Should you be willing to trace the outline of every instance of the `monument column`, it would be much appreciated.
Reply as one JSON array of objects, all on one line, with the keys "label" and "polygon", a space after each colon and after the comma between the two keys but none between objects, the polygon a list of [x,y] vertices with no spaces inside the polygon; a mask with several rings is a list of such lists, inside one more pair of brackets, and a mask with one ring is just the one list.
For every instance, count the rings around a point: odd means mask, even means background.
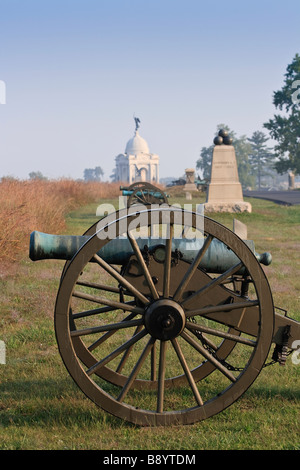
[{"label": "monument column", "polygon": [[213,153],[211,169],[211,180],[208,187],[207,196],[207,200],[204,206],[205,212],[251,212],[252,208],[250,203],[244,202],[243,198],[242,187],[239,181],[235,151],[232,143],[232,139],[225,130],[220,130],[219,134],[214,140],[215,147]]}]

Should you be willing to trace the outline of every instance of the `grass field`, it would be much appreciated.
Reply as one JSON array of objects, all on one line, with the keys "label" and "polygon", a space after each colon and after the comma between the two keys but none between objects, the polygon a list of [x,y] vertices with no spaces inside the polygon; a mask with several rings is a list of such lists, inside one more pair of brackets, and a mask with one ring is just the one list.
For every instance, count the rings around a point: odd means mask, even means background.
[{"label": "grass field", "polygon": [[[57,349],[53,325],[53,310],[63,261],[51,261],[31,262],[25,254],[18,260],[2,269],[0,281],[1,290],[0,340],[6,343],[6,364],[0,364],[0,450],[32,449],[37,450],[71,449],[124,450],[217,450],[247,449],[272,450],[299,450],[300,380],[300,366],[293,364],[289,355],[285,368],[277,364],[264,369],[249,390],[233,405],[214,417],[193,425],[167,428],[140,428],[119,420],[103,411],[86,398],[73,382],[63,364]],[[265,201],[252,199],[253,214],[242,214],[237,217],[248,226],[248,239],[254,239],[257,252],[271,251],[273,258],[272,265],[265,268],[273,294],[275,305],[287,309],[290,316],[300,321],[300,207],[284,207]],[[66,219],[65,233],[82,234],[96,219],[95,215],[98,201],[81,207],[69,213]],[[232,229],[233,216],[228,214],[216,214],[212,217]],[[178,194],[173,194],[169,201],[183,204],[187,201]],[[204,202],[200,194],[192,203]],[[110,198],[105,202],[116,202]]]}]

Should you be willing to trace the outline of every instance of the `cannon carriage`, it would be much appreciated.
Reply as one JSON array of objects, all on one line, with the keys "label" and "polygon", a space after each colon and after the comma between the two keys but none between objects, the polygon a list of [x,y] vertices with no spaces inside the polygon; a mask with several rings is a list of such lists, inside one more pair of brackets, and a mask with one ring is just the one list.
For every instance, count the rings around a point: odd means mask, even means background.
[{"label": "cannon carriage", "polygon": [[261,264],[270,264],[271,254],[257,255],[253,241],[242,241],[235,233],[213,220],[195,212],[190,212],[167,204],[141,205],[139,200],[124,209],[108,215],[95,224],[81,237],[48,235],[35,232],[31,235],[30,258],[35,261],[52,258],[65,260],[56,301],[54,317],[57,342],[62,359],[71,376],[83,392],[94,402],[108,412],[124,420],[143,426],[162,426],[194,423],[219,413],[232,404],[249,388],[265,365],[272,345],[274,346],[273,361],[283,364],[296,339],[300,338],[299,323],[275,310],[269,284]]}]

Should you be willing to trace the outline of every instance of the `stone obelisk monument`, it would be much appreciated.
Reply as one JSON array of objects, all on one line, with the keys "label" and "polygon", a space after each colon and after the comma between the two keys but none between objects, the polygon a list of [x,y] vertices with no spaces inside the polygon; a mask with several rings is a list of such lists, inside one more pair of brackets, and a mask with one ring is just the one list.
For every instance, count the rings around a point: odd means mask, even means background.
[{"label": "stone obelisk monument", "polygon": [[252,207],[250,203],[244,202],[243,198],[242,187],[239,180],[234,146],[232,144],[232,139],[225,130],[220,130],[218,135],[214,140],[215,146],[213,152],[211,171],[211,178],[207,192],[207,199],[204,208],[205,212],[252,212]]}]

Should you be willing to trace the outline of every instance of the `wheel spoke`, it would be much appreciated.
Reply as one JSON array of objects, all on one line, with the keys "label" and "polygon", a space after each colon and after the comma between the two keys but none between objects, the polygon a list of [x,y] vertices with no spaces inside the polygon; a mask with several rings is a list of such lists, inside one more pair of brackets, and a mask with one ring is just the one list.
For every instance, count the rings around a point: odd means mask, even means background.
[{"label": "wheel spoke", "polygon": [[[218,350],[218,346],[214,343],[208,338],[205,335],[201,334],[201,336],[205,342],[212,350],[216,351]],[[199,330],[194,329],[190,329],[190,330],[199,340],[197,333]]]},{"label": "wheel spoke", "polygon": [[253,340],[229,333],[225,332],[212,328],[200,325],[190,322],[186,322],[186,327],[191,330],[194,330],[209,334],[220,337],[230,340],[253,347],[255,347],[257,343]]},{"label": "wheel spoke", "polygon": [[163,291],[163,294],[165,298],[169,298],[170,283],[171,265],[172,243],[173,236],[174,226],[173,224],[170,224],[169,229],[170,229],[169,238],[167,238],[166,243],[166,249],[164,267]]},{"label": "wheel spoke", "polygon": [[189,335],[183,331],[181,335],[187,342],[199,352],[223,374],[232,382],[236,382],[236,379],[232,373],[219,361],[213,356],[201,345],[197,342]]},{"label": "wheel spoke", "polygon": [[[103,313],[110,312],[116,310],[120,309],[119,308],[107,306],[108,307],[103,307],[95,309],[84,311],[72,314],[72,318],[73,320],[86,317],[95,315]],[[126,305],[132,306],[136,305],[135,304],[134,300],[133,302],[126,303]]]},{"label": "wheel spoke", "polygon": [[144,304],[148,304],[149,300],[140,292],[128,281],[109,264],[102,259],[99,255],[95,254],[93,257],[94,260],[113,277],[122,285],[126,288],[136,297]]},{"label": "wheel spoke", "polygon": [[[117,373],[121,373],[122,370],[126,363],[130,353],[133,347],[133,345],[132,345],[125,351],[123,356],[116,370]],[[143,327],[143,324],[140,324],[136,329],[133,335],[133,336],[140,332]]]},{"label": "wheel spoke", "polygon": [[128,232],[128,237],[135,254],[143,271],[144,276],[148,285],[152,296],[154,300],[158,299],[159,297],[152,278],[149,271],[141,252],[136,240],[133,235],[132,232]]},{"label": "wheel spoke", "polygon": [[[91,344],[88,348],[89,351],[92,351],[98,347],[109,338],[117,332],[116,330],[111,330],[103,335],[97,340]],[[135,317],[136,315],[135,313],[131,313],[131,314],[124,318],[122,321],[128,321]]]},{"label": "wheel spoke", "polygon": [[159,371],[158,383],[157,400],[157,410],[158,414],[163,412],[164,390],[165,370],[166,366],[166,354],[167,342],[165,341],[161,341],[160,344],[160,350]]},{"label": "wheel spoke", "polygon": [[210,290],[216,286],[220,284],[226,279],[235,273],[240,270],[243,265],[243,263],[241,262],[237,264],[230,268],[221,275],[216,278],[211,280],[209,283],[193,294],[182,301],[182,304],[185,304],[196,298],[198,296],[208,292]]},{"label": "wheel spoke", "polygon": [[136,194],[136,196],[137,202],[138,202],[144,205],[144,201],[142,197],[140,195]]},{"label": "wheel spoke", "polygon": [[117,399],[119,402],[123,401],[125,397],[133,383],[139,372],[144,362],[153,346],[155,339],[151,337],[148,342],[134,367],[125,384],[122,390]]},{"label": "wheel spoke", "polygon": [[99,361],[87,370],[86,372],[89,376],[96,372],[105,365],[111,361],[120,354],[132,345],[141,340],[144,336],[148,334],[146,329],[143,329],[141,332],[134,336],[119,347],[113,351],[100,361]]},{"label": "wheel spoke", "polygon": [[126,311],[131,311],[137,313],[143,314],[144,313],[144,309],[135,306],[129,303],[124,303],[116,301],[111,300],[106,298],[94,296],[89,294],[81,293],[83,292],[74,291],[72,295],[74,297],[91,301],[97,303],[110,306],[115,308],[116,309],[120,309]]},{"label": "wheel spoke", "polygon": [[214,238],[210,235],[209,234],[206,238],[204,243],[197,255],[194,259],[192,263],[186,273],[181,282],[177,288],[173,298],[174,301],[179,301],[181,298],[183,293],[199,265],[211,243],[213,239]]},{"label": "wheel spoke", "polygon": [[151,381],[155,381],[156,379],[156,343],[154,343],[152,348],[151,351]]},{"label": "wheel spoke", "polygon": [[256,301],[234,302],[236,303],[218,305],[216,306],[212,306],[196,309],[190,311],[186,311],[186,317],[201,316],[202,316],[213,313],[231,311],[231,310],[248,308],[259,305],[259,300],[254,300]]},{"label": "wheel spoke", "polygon": [[188,381],[198,405],[201,406],[203,405],[203,402],[195,382],[193,377],[187,364],[186,361],[179,344],[176,338],[172,339],[172,344],[175,350],[180,362]]},{"label": "wheel spoke", "polygon": [[[104,284],[101,284],[84,281],[77,281],[76,285],[80,285],[85,287],[89,287],[95,289],[107,291],[109,292],[120,293],[120,289],[117,287],[112,286],[108,286]],[[130,293],[126,293],[126,295],[131,295]]]},{"label": "wheel spoke", "polygon": [[106,331],[116,330],[133,327],[135,326],[142,325],[143,323],[143,319],[136,319],[138,320],[124,321],[123,321],[116,323],[111,324],[103,325],[96,327],[87,328],[80,330],[75,330],[71,331],[71,336],[74,337],[88,335]]}]

